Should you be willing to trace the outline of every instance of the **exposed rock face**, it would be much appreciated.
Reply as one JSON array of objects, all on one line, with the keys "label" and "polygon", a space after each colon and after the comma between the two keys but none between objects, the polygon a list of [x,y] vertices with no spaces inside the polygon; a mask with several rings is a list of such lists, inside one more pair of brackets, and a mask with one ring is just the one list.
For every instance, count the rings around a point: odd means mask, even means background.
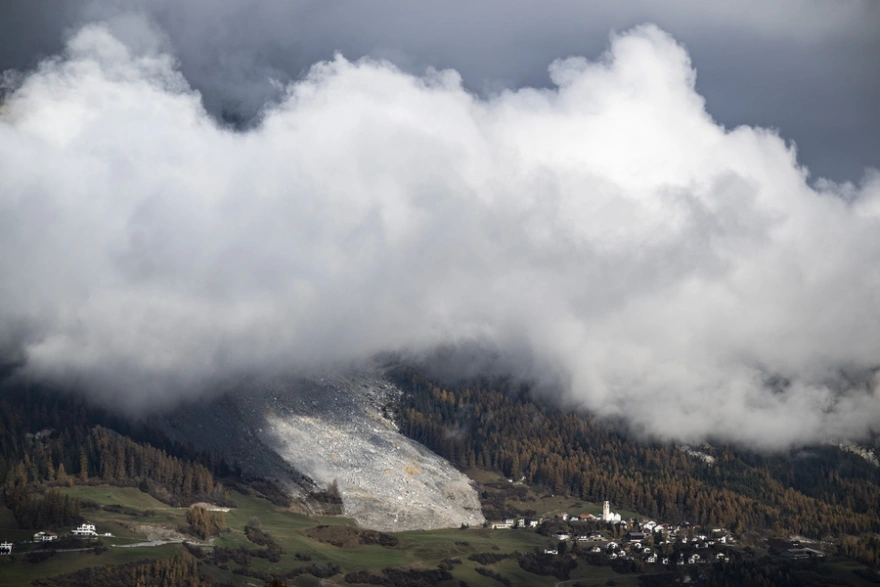
[{"label": "exposed rock face", "polygon": [[457,527],[463,524],[481,524],[484,520],[477,495],[469,479],[440,457],[399,433],[393,423],[382,416],[382,407],[395,399],[400,391],[378,374],[359,373],[355,375],[326,377],[322,379],[290,379],[248,384],[245,388],[194,410],[188,409],[168,418],[168,426],[174,435],[231,455],[246,471],[279,480],[295,495],[309,486],[309,478],[322,488],[335,481],[340,491],[345,515],[353,517],[362,527],[384,531]]},{"label": "exposed rock face", "polygon": [[469,480],[446,461],[398,432],[393,423],[382,417],[380,407],[400,393],[391,384],[377,377],[328,378],[322,390],[292,413],[274,413],[267,417],[267,444],[276,446],[281,457],[323,486],[336,481],[343,499],[344,513],[356,519],[361,526],[378,530],[427,529],[458,526],[462,524],[481,524],[484,520],[477,495]]}]

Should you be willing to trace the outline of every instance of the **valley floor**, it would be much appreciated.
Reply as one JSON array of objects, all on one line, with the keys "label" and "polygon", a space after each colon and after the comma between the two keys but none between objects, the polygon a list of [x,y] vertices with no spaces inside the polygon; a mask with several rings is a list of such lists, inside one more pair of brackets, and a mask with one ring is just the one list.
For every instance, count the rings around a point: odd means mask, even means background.
[{"label": "valley floor", "polygon": [[[8,510],[0,510],[0,539],[14,542],[14,556],[0,558],[0,586],[30,585],[32,581],[97,566],[116,565],[143,559],[169,560],[188,549],[177,540],[189,539],[202,545],[189,551],[201,551],[200,572],[212,575],[214,584],[242,585],[264,585],[262,572],[280,576],[305,566],[336,571],[323,580],[308,572],[284,581],[289,585],[353,585],[344,579],[348,572],[365,570],[378,575],[385,568],[435,570],[445,564],[454,579],[435,583],[446,586],[462,585],[496,587],[503,584],[531,586],[640,586],[639,574],[621,574],[608,567],[580,563],[567,580],[533,574],[520,567],[515,557],[478,562],[468,558],[481,553],[492,555],[532,552],[554,546],[557,542],[532,530],[494,530],[478,528],[402,532],[382,535],[397,543],[391,547],[348,540],[360,531],[351,519],[338,516],[307,516],[272,504],[268,500],[235,492],[230,495],[236,506],[224,514],[228,530],[203,542],[182,534],[187,525],[185,508],[171,508],[135,488],[86,486],[66,488],[64,493],[102,506],[82,512],[102,533],[109,532],[113,537],[101,537],[91,544],[101,544],[104,548],[58,553],[43,560],[33,554],[41,545],[28,543],[35,529],[18,529]],[[253,555],[244,566],[232,560],[218,564],[211,550],[221,548],[256,552],[260,547],[248,540],[243,528],[255,519],[285,550],[276,563]],[[844,560],[828,560],[828,578],[844,585],[868,586],[872,583],[856,575],[868,569]],[[596,506],[553,495],[540,500],[528,499],[529,504],[542,510],[542,514],[566,508],[590,509]],[[656,565],[646,565],[645,571],[660,578],[664,569]],[[478,573],[477,568],[488,569],[495,577]],[[61,534],[70,528],[59,528],[54,530]]]}]

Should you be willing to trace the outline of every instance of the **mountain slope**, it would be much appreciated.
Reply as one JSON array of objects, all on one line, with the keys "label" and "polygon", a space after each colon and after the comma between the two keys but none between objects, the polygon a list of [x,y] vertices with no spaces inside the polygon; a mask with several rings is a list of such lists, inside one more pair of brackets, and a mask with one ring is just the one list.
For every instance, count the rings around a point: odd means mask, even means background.
[{"label": "mountain slope", "polygon": [[353,518],[363,527],[382,531],[443,528],[484,522],[476,492],[468,478],[441,457],[399,433],[395,425],[382,415],[384,406],[396,400],[400,391],[377,373],[361,373],[313,379],[292,378],[248,383],[220,398],[179,409],[163,418],[168,435],[210,449],[239,466],[245,473],[277,480],[296,498],[304,498],[309,491],[335,483],[342,498],[344,514]]}]

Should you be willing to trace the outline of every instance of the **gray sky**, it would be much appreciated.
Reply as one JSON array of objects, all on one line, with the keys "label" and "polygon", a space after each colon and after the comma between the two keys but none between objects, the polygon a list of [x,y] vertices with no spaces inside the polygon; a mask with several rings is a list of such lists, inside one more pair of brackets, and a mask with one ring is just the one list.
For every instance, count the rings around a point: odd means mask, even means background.
[{"label": "gray sky", "polygon": [[[243,373],[331,367],[390,351],[429,353],[439,347],[488,346],[526,376],[552,380],[572,404],[625,421],[644,433],[692,442],[709,437],[770,447],[869,434],[880,420],[877,371],[880,345],[880,177],[875,148],[877,119],[867,105],[876,83],[875,39],[865,32],[878,13],[866,4],[776,3],[772,9],[720,3],[696,11],[668,2],[646,14],[637,4],[619,3],[612,14],[590,4],[553,4],[541,11],[514,4],[445,5],[431,13],[408,14],[403,5],[257,3],[159,2],[66,4],[68,13],[24,11],[2,22],[32,46],[3,52],[10,64],[32,66],[11,80],[0,122],[0,341],[7,355],[23,358],[28,375],[82,384],[131,409],[149,409]],[[245,131],[216,121],[223,109],[261,114]],[[804,165],[829,168],[830,182],[807,175]]]},{"label": "gray sky", "polygon": [[31,67],[39,57],[59,52],[65,35],[82,23],[137,12],[148,15],[167,36],[170,50],[179,60],[183,72],[212,112],[251,115],[274,93],[270,78],[286,81],[300,76],[315,62],[341,51],[349,60],[368,55],[389,59],[408,71],[420,73],[427,67],[453,68],[461,73],[468,88],[485,93],[502,87],[548,85],[547,66],[554,59],[575,55],[596,58],[607,46],[608,33],[651,21],[686,45],[699,75],[697,86],[712,116],[727,127],[747,124],[778,128],[785,139],[797,142],[800,162],[808,166],[815,177],[858,181],[866,166],[875,165],[880,142],[880,12],[877,2],[804,0],[692,2],[688,1],[553,1],[540,3],[504,0],[428,3],[382,0],[378,2],[258,0],[5,0],[0,7],[0,69]]}]

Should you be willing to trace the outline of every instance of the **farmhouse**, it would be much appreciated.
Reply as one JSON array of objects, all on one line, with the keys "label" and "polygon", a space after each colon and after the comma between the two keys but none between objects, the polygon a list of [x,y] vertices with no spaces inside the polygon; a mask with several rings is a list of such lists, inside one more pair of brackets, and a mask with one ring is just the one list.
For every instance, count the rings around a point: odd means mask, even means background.
[{"label": "farmhouse", "polygon": [[571,538],[571,535],[566,533],[560,532],[556,532],[558,533],[553,534],[553,537],[558,540],[567,540]]},{"label": "farmhouse", "polygon": [[629,532],[626,536],[626,540],[630,542],[640,542],[646,538],[646,534],[643,532]]},{"label": "farmhouse", "polygon": [[96,528],[95,525],[89,522],[84,523],[70,532],[77,536],[97,536]]},{"label": "farmhouse", "polygon": [[492,529],[509,529],[514,527],[514,519],[506,519],[506,520],[494,522],[491,522],[490,525]]},{"label": "farmhouse", "polygon": [[33,539],[34,542],[46,542],[58,540],[58,536],[55,532],[41,531],[34,534]]}]

